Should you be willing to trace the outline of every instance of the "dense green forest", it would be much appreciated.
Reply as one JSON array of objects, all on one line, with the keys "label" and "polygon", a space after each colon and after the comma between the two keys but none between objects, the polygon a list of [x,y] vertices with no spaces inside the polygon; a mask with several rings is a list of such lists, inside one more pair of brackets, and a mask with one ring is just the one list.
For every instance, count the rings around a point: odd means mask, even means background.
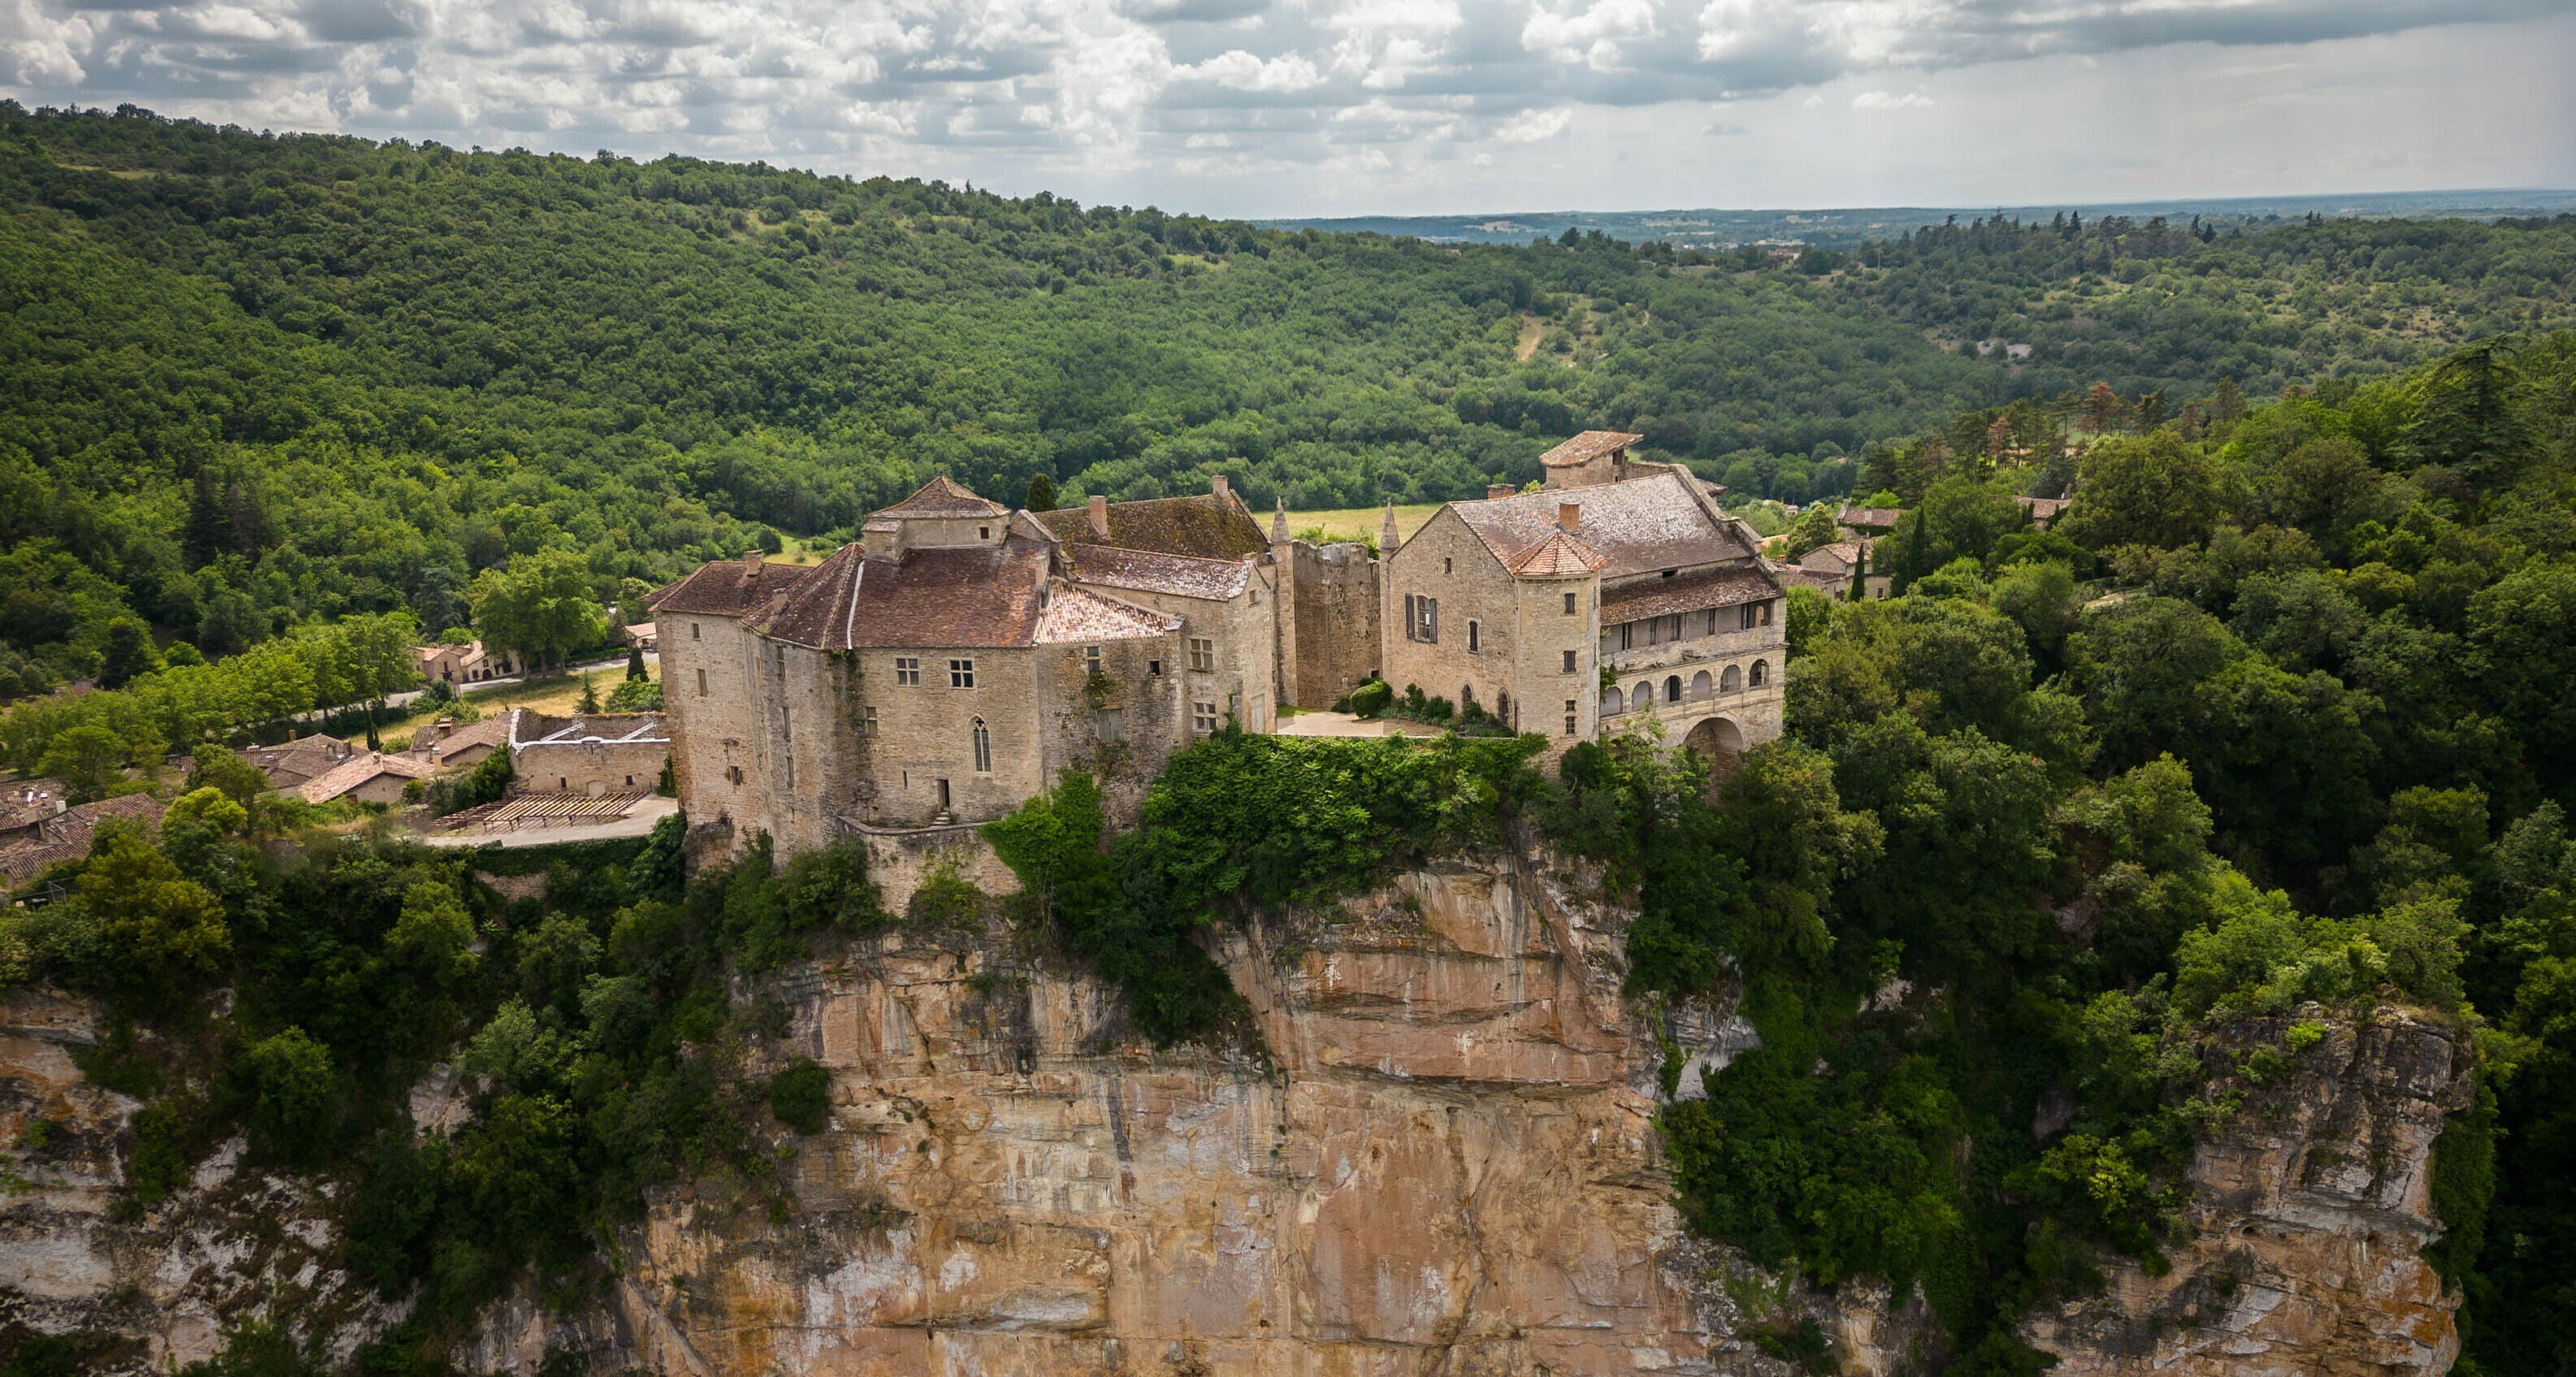
[{"label": "dense green forest", "polygon": [[1182,215],[669,157],[651,164],[220,129],[141,113],[32,111],[0,104],[0,696],[153,670],[134,635],[220,657],[310,621],[407,610],[430,635],[473,619],[478,575],[556,555],[601,598],[752,545],[835,537],[933,471],[1016,501],[1042,475],[1066,498],[1194,490],[1222,471],[1256,502],[1328,507],[1473,495],[1490,479],[1527,480],[1542,449],[1581,426],[1624,426],[1744,492],[1800,501],[1849,491],[1871,449],[1960,413],[2022,401],[2036,424],[2064,426],[2075,391],[2096,382],[2163,415],[2302,382],[2375,376],[2499,330],[2576,322],[2576,223],[2320,223],[2210,241],[2162,224],[1937,227],[1857,255],[1699,255],[1587,236],[1511,249],[1266,230]]}]

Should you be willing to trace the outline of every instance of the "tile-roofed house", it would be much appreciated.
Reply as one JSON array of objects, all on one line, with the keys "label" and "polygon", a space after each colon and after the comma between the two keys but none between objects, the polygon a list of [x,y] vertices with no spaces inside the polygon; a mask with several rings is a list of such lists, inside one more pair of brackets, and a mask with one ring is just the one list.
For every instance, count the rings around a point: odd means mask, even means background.
[{"label": "tile-roofed house", "polygon": [[822,566],[800,566],[768,563],[759,551],[750,551],[738,560],[712,561],[652,595],[650,601],[659,625],[671,614],[692,613],[741,617],[813,576]]},{"label": "tile-roofed house", "polygon": [[512,715],[519,710],[514,708],[488,715],[474,722],[460,725],[444,718],[423,730],[414,738],[414,754],[427,753],[432,763],[442,770],[465,768],[479,764],[495,751],[506,747]]},{"label": "tile-roofed house", "polygon": [[1157,639],[1180,628],[1181,619],[1083,588],[1068,588],[1051,599],[1033,639],[1038,645],[1058,645],[1127,640]]},{"label": "tile-roofed house", "polygon": [[822,650],[845,650],[866,647],[996,647],[1030,645],[1045,603],[1050,550],[1043,543],[1010,533],[990,545],[909,549],[892,558],[874,558],[863,543],[848,544],[812,569],[812,573],[747,615],[743,625],[766,638]]},{"label": "tile-roofed house", "polygon": [[428,681],[460,684],[509,677],[521,673],[525,667],[514,652],[488,650],[479,639],[459,644],[438,644],[415,647],[420,674]]},{"label": "tile-roofed house", "polygon": [[1629,447],[1643,442],[1644,436],[1640,434],[1601,430],[1583,432],[1553,447],[1541,456],[1540,463],[1547,468],[1566,468],[1583,466],[1602,458],[1620,455]]},{"label": "tile-roofed house", "polygon": [[350,757],[323,774],[296,785],[296,791],[307,803],[320,804],[342,799],[387,804],[398,803],[410,782],[428,780],[436,773],[434,765],[407,755],[368,751]]},{"label": "tile-roofed house", "polygon": [[1848,596],[1850,581],[1857,571],[1865,578],[1865,595],[1872,599],[1888,597],[1892,581],[1884,573],[1866,572],[1865,561],[1878,542],[1868,539],[1852,539],[1825,544],[1810,551],[1799,561],[1799,567],[1811,583],[1836,601]]},{"label": "tile-roofed house", "polygon": [[166,806],[152,795],[139,793],[67,807],[47,817],[27,833],[12,833],[0,846],[0,877],[12,886],[24,884],[50,868],[88,856],[100,825],[112,819],[133,819],[148,828],[158,824]]},{"label": "tile-roofed house", "polygon": [[241,751],[243,758],[263,772],[272,788],[282,791],[294,788],[327,773],[352,757],[356,750],[340,739],[320,734],[311,734],[271,746],[255,746]]},{"label": "tile-roofed house", "polygon": [[1635,435],[1597,431],[1557,447],[1543,489],[1446,504],[1395,551],[1383,582],[1387,682],[1474,707],[1521,730],[1544,733],[1555,750],[1654,720],[1670,738],[1719,761],[1780,733],[1783,588],[1748,527],[1716,506],[1712,487],[1677,466],[1624,460]]},{"label": "tile-roofed house", "polygon": [[1905,509],[1860,507],[1846,505],[1838,511],[1835,519],[1839,525],[1852,531],[1875,535],[1892,530],[1906,514]]},{"label": "tile-roofed house", "polygon": [[85,844],[26,841],[0,848],[0,879],[12,887],[25,885],[50,869],[86,857],[89,847]]},{"label": "tile-roofed house", "polygon": [[0,842],[34,836],[40,824],[62,812],[67,806],[64,782],[50,777],[6,781],[5,792],[0,792]]}]

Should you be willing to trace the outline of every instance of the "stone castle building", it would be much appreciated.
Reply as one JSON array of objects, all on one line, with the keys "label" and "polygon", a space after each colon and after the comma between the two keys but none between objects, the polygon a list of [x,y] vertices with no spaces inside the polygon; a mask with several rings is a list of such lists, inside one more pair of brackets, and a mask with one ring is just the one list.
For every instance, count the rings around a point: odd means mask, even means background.
[{"label": "stone castle building", "polygon": [[1221,476],[1204,495],[1033,512],[1013,510],[940,477],[863,523],[861,538],[811,567],[770,563],[757,553],[704,566],[653,598],[677,793],[696,825],[731,832],[733,846],[762,831],[785,853],[850,837],[963,837],[1079,767],[1099,774],[1113,807],[1130,808],[1170,754],[1234,721],[1254,733],[1275,730],[1281,707],[1322,708],[1374,675],[1478,706],[1556,746],[1657,721],[1668,738],[1716,757],[1779,734],[1782,589],[1747,531],[1715,507],[1712,488],[1677,467],[1628,460],[1636,436],[1592,431],[1549,452],[1545,490],[1445,505],[1409,542],[1396,540],[1391,506],[1381,549],[1291,540],[1281,512],[1266,531]]}]

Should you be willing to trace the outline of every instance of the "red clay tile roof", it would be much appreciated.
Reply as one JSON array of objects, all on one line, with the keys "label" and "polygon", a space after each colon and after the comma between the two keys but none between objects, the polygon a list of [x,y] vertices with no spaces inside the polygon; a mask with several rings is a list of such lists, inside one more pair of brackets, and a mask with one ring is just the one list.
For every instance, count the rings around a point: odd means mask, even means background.
[{"label": "red clay tile roof", "polygon": [[1010,509],[1005,505],[979,496],[943,475],[936,476],[902,501],[880,511],[876,516],[915,517],[962,517],[1007,515]]},{"label": "red clay tile roof", "polygon": [[1041,619],[1034,638],[1036,644],[1065,644],[1159,637],[1181,626],[1181,619],[1083,589],[1060,584]]},{"label": "red clay tile roof", "polygon": [[1856,528],[1892,529],[1905,514],[1904,509],[1890,508],[1870,508],[1846,506],[1837,511],[1836,519],[1839,524]]},{"label": "red clay tile roof", "polygon": [[1107,504],[1109,534],[1105,540],[1090,529],[1088,508],[1069,508],[1033,514],[1058,540],[1214,560],[1232,560],[1266,552],[1269,539],[1241,500],[1230,491],[1222,497],[1212,494]]},{"label": "red clay tile roof", "polygon": [[156,825],[166,808],[162,802],[148,794],[134,794],[74,806],[40,826],[40,833],[46,842],[76,845],[87,850],[100,823],[112,818],[131,818]]},{"label": "red clay tile roof", "polygon": [[1541,456],[1541,463],[1548,468],[1577,465],[1642,442],[1644,437],[1640,434],[1601,430],[1583,432],[1551,449]]},{"label": "red clay tile roof", "polygon": [[27,842],[0,851],[0,876],[13,885],[26,883],[53,867],[85,857],[89,848],[84,844],[37,842]]},{"label": "red clay tile roof", "polygon": [[331,801],[382,775],[395,775],[407,779],[427,779],[436,772],[429,762],[412,759],[407,755],[364,752],[329,771],[298,786],[298,792],[307,802],[317,804]]},{"label": "red clay tile roof", "polygon": [[1076,580],[1088,584],[1220,601],[1227,600],[1243,592],[1250,578],[1249,565],[1242,560],[1210,560],[1184,556],[1085,544],[1070,547]]},{"label": "red clay tile roof", "polygon": [[710,562],[652,597],[649,604],[656,613],[687,613],[742,617],[758,609],[760,605],[813,576],[821,566],[800,566],[765,562],[753,573],[738,558]]},{"label": "red clay tile roof", "polygon": [[425,739],[434,744],[442,757],[477,745],[501,748],[508,740],[512,715],[520,710],[514,708],[502,710],[472,723],[460,725],[444,737],[435,735],[434,727],[424,727],[414,738],[415,746]]},{"label": "red clay tile roof", "polygon": [[998,546],[914,549],[897,560],[869,559],[862,544],[850,544],[810,570],[809,577],[766,605],[745,623],[764,636],[821,649],[1006,647],[1030,645],[1038,624],[1047,580],[1048,548],[1036,540],[1014,535]]},{"label": "red clay tile roof", "polygon": [[263,772],[273,787],[288,788],[323,774],[352,755],[353,748],[340,739],[321,734],[309,734],[273,746],[253,747],[240,752],[243,758]]},{"label": "red clay tile roof", "polygon": [[1827,556],[1839,563],[1839,569],[1828,571],[1838,574],[1847,574],[1859,559],[1863,550],[1871,546],[1875,542],[1857,539],[1835,542],[1817,547],[1809,552],[1799,563],[1803,565],[1819,556]]},{"label": "red clay tile roof", "polygon": [[61,780],[48,777],[6,781],[5,792],[0,792],[0,830],[11,830],[34,825],[58,814],[65,787]]},{"label": "red clay tile roof", "polygon": [[1718,527],[1683,484],[1692,480],[1673,474],[1572,489],[1552,489],[1500,499],[1452,503],[1451,507],[1505,566],[1557,529],[1558,503],[1573,501],[1582,506],[1576,536],[1607,561],[1602,572],[1611,577],[1744,558],[1748,551]]},{"label": "red clay tile roof", "polygon": [[1598,572],[1607,565],[1607,560],[1576,537],[1559,529],[1506,562],[1506,567],[1515,575],[1532,578],[1549,578],[1586,575]]},{"label": "red clay tile roof", "polygon": [[1748,566],[1651,580],[1604,591],[1600,618],[1605,625],[1691,611],[1765,601],[1781,596],[1780,586],[1760,568]]}]

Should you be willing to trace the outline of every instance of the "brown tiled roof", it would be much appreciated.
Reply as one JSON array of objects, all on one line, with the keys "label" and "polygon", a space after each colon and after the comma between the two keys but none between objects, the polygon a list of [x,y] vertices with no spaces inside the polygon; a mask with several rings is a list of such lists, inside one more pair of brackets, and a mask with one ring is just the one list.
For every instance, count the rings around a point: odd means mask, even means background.
[{"label": "brown tiled roof", "polygon": [[320,804],[339,797],[381,775],[390,774],[409,779],[427,779],[436,772],[429,762],[412,759],[407,755],[364,752],[322,775],[306,781],[298,787],[298,793],[309,803]]},{"label": "brown tiled roof", "polygon": [[1216,560],[1087,544],[1071,546],[1075,578],[1082,583],[1219,601],[1230,599],[1244,591],[1250,578],[1249,565],[1243,560]]},{"label": "brown tiled roof", "polygon": [[0,792],[0,830],[13,830],[37,824],[57,814],[65,787],[61,780],[48,777],[6,781],[5,792]]},{"label": "brown tiled roof", "polygon": [[746,624],[764,636],[821,649],[1006,647],[1030,645],[1038,624],[1047,576],[1048,548],[1036,540],[1014,535],[997,546],[913,549],[896,560],[867,559],[864,545],[850,544],[810,570],[808,577],[783,595],[770,599]]},{"label": "brown tiled roof", "polygon": [[934,477],[902,501],[880,511],[875,515],[902,517],[963,517],[1008,515],[1010,509],[1005,505],[979,496],[943,475]]},{"label": "brown tiled roof", "polygon": [[1857,528],[1891,529],[1905,516],[1905,509],[1889,508],[1870,508],[1846,506],[1839,510],[1836,516],[1837,523]]},{"label": "brown tiled roof", "polygon": [[40,826],[40,834],[46,842],[76,845],[85,850],[90,844],[100,823],[112,818],[131,818],[156,825],[166,808],[162,802],[148,794],[133,794],[74,806]]},{"label": "brown tiled roof", "polygon": [[1060,585],[1042,616],[1033,640],[1039,644],[1065,644],[1159,637],[1181,626],[1181,618],[1153,611],[1108,596],[1067,585]]},{"label": "brown tiled roof", "polygon": [[1266,552],[1269,540],[1249,510],[1231,491],[1221,496],[1212,493],[1182,497],[1111,503],[1107,506],[1109,533],[1105,539],[1090,530],[1088,508],[1069,508],[1033,514],[1058,540],[1215,560],[1232,560]]},{"label": "brown tiled roof", "polygon": [[[511,718],[520,709],[508,709],[487,716],[475,722],[461,725],[443,737],[434,735],[434,727],[421,729],[443,756],[479,745],[502,748],[509,738]],[[415,745],[421,744],[422,736],[415,735]]]},{"label": "brown tiled roof", "polygon": [[312,734],[272,746],[250,748],[242,752],[243,757],[267,776],[272,787],[287,788],[323,774],[351,756],[352,748],[340,739],[320,734]]},{"label": "brown tiled roof", "polygon": [[1517,576],[1540,579],[1586,575],[1599,572],[1607,564],[1607,560],[1576,537],[1559,529],[1506,562],[1506,567]]},{"label": "brown tiled roof", "polygon": [[2063,498],[2041,498],[2024,496],[2013,499],[2022,507],[2029,512],[2035,524],[2044,528],[2070,503],[2071,499]]},{"label": "brown tiled roof", "polygon": [[1780,586],[1759,567],[1742,566],[1643,582],[1604,591],[1600,618],[1605,625],[1679,613],[1769,600],[1781,596]]},{"label": "brown tiled roof", "polygon": [[1541,456],[1541,463],[1549,468],[1577,465],[1643,442],[1644,437],[1640,434],[1601,430],[1583,432],[1551,449]]},{"label": "brown tiled roof", "polygon": [[4,878],[12,885],[23,884],[55,866],[81,858],[87,854],[87,844],[39,842],[22,843],[0,851],[0,878]]},{"label": "brown tiled roof", "polygon": [[763,604],[811,577],[823,566],[801,566],[764,562],[754,574],[740,559],[712,561],[653,596],[650,604],[656,613],[693,613],[723,616],[745,616]]},{"label": "brown tiled roof", "polygon": [[1814,548],[1800,561],[1801,565],[1820,556],[1828,556],[1839,562],[1842,571],[1847,572],[1857,563],[1864,549],[1868,548],[1875,542],[1855,539],[1830,543]]},{"label": "brown tiled roof", "polygon": [[1559,502],[1578,502],[1581,507],[1577,536],[1605,559],[1604,574],[1616,576],[1741,558],[1748,552],[1719,528],[1684,485],[1688,478],[1666,474],[1631,481],[1565,490],[1545,490],[1499,499],[1450,504],[1498,560],[1506,565],[1556,531]]}]

